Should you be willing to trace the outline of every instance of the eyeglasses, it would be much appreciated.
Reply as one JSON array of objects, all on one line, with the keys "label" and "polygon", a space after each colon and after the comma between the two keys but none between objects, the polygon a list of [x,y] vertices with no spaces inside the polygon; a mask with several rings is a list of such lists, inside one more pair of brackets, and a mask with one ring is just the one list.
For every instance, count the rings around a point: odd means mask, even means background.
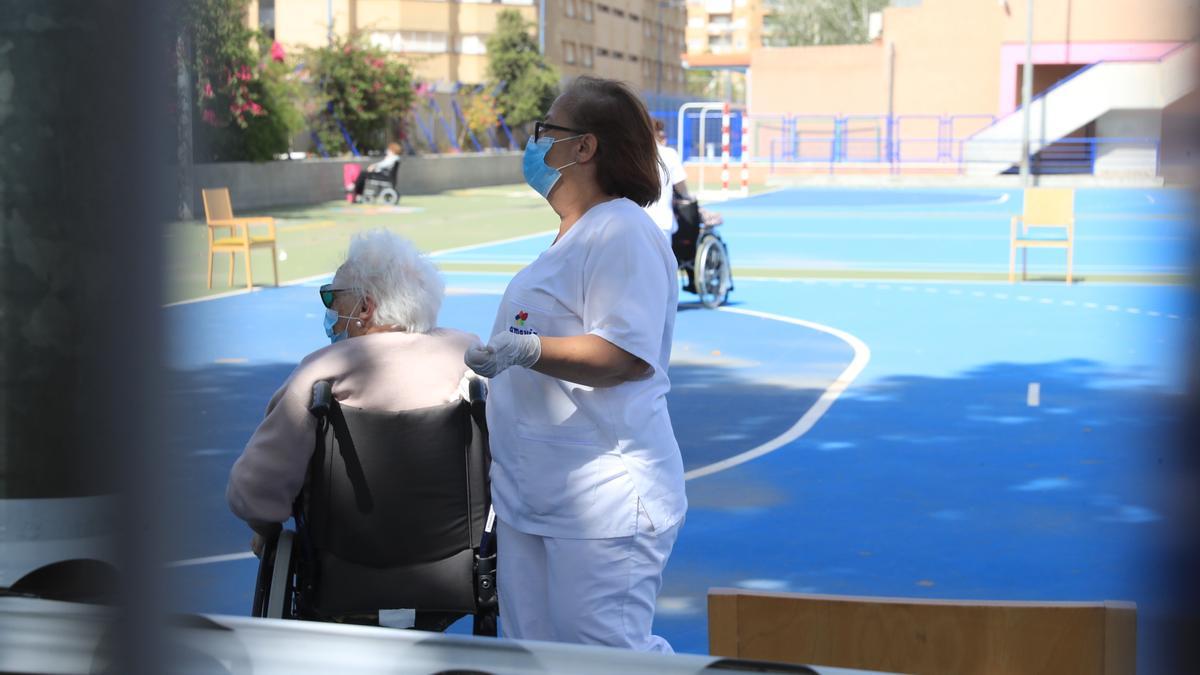
[{"label": "eyeglasses", "polygon": [[578,134],[584,134],[584,131],[576,129],[539,121],[534,122],[534,143],[538,142],[543,136],[545,131],[550,130],[554,130],[570,132]]},{"label": "eyeglasses", "polygon": [[354,288],[336,288],[331,284],[325,284],[319,288],[319,294],[323,304],[327,308],[331,308],[335,297],[336,293],[348,291],[357,291],[360,289]]}]

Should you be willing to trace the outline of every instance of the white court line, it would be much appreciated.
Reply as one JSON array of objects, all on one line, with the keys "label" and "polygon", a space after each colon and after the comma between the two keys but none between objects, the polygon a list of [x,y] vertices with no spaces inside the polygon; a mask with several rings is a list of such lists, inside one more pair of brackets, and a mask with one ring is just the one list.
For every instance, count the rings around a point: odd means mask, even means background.
[{"label": "white court line", "polygon": [[166,563],[165,567],[172,568],[183,567],[238,560],[256,557],[254,553],[249,551],[244,552],[219,555],[188,559],[174,561]]},{"label": "white court line", "polygon": [[214,295],[173,302],[164,305],[163,307],[170,307],[207,301],[242,295],[260,291],[261,287],[255,287],[251,289],[243,289],[226,292]]},{"label": "white court line", "polygon": [[559,229],[555,229],[543,231],[531,234],[500,240],[491,241],[484,243],[470,245],[435,251],[428,254],[428,257],[432,258],[448,254],[488,247],[542,237],[557,233]]},{"label": "white court line", "polygon": [[1027,405],[1030,407],[1038,407],[1040,404],[1040,383],[1036,382],[1032,382],[1028,384],[1027,395]]},{"label": "white court line", "polygon": [[[527,235],[466,246],[446,249],[431,252],[426,256],[431,258],[452,253],[508,243],[545,236],[555,233],[557,229]],[[195,298],[166,304],[164,307],[170,307],[214,300],[261,291],[265,287],[255,287],[251,289],[243,289],[199,298]],[[334,271],[286,281],[279,283],[280,288],[301,285],[332,276]]]},{"label": "white court line", "polygon": [[854,351],[854,357],[849,365],[822,394],[794,425],[781,435],[745,452],[708,465],[686,472],[684,478],[690,480],[720,472],[739,465],[777,450],[806,434],[828,410],[841,394],[865,367],[870,359],[870,348],[856,336],[828,326],[785,316],[745,309],[721,307],[718,311],[756,317],[805,327],[829,334],[846,342]]}]

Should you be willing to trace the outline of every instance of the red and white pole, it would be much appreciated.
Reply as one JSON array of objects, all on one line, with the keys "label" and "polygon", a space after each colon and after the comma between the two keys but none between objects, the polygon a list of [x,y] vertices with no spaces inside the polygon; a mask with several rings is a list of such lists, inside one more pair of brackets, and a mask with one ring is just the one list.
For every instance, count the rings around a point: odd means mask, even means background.
[{"label": "red and white pole", "polygon": [[730,105],[727,101],[723,106],[722,125],[722,169],[721,173],[722,187],[722,191],[727,195],[729,187],[729,167],[731,135],[730,130]]},{"label": "red and white pole", "polygon": [[748,181],[749,177],[748,161],[749,155],[749,139],[751,131],[751,123],[747,111],[743,111],[741,117],[742,122],[741,127],[741,194],[746,197],[749,193]]}]

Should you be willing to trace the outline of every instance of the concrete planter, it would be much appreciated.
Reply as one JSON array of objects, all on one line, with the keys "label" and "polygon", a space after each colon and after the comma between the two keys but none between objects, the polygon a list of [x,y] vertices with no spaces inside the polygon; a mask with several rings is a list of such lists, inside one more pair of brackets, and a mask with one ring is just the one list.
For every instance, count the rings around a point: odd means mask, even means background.
[{"label": "concrete planter", "polygon": [[[228,187],[235,212],[319,203],[343,198],[343,165],[353,163],[364,167],[379,158],[284,160],[260,163],[240,162],[202,164],[194,165],[193,184],[195,188],[193,207],[197,219],[202,219],[204,214],[201,190],[207,188]],[[402,201],[405,195],[431,194],[451,189],[520,183],[523,179],[519,152],[406,156],[402,160],[398,183]]]}]

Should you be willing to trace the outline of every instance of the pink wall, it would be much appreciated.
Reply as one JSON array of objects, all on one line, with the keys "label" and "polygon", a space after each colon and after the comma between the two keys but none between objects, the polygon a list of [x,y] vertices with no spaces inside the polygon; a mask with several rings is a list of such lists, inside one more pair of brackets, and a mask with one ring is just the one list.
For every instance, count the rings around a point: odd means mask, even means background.
[{"label": "pink wall", "polygon": [[[1150,61],[1157,60],[1179,46],[1181,42],[1111,42],[1077,43],[1034,43],[1032,51],[1033,64],[1091,64],[1101,61]],[[1025,62],[1025,45],[1020,43],[1006,43],[1001,46],[1000,101],[999,116],[1007,115],[1015,110],[1019,103],[1016,89],[1018,68]]]}]

